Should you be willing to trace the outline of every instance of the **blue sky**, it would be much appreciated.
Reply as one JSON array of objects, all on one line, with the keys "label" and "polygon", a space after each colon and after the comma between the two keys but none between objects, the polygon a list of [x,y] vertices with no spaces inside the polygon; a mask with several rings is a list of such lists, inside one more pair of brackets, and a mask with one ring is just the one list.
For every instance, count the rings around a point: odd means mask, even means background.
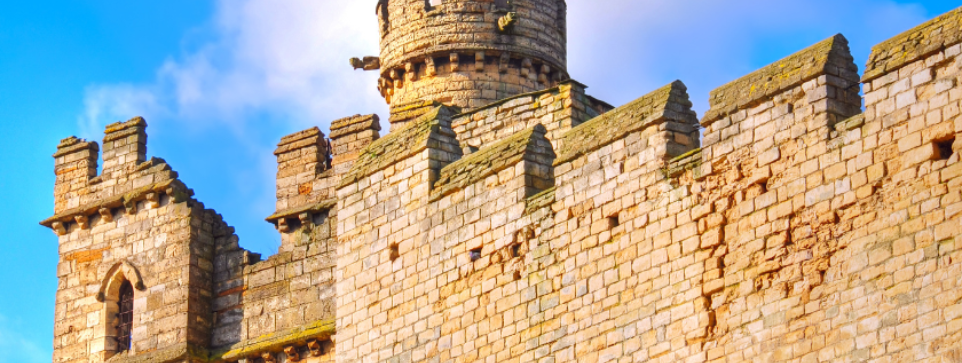
[{"label": "blue sky", "polygon": [[[0,347],[0,362],[49,362],[52,351],[53,306],[56,287],[57,239],[37,222],[52,214],[53,154],[59,139],[72,135],[100,141],[104,125],[142,114],[148,119],[149,155],[165,158],[206,205],[219,211],[236,227],[243,246],[270,256],[279,245],[279,237],[263,218],[273,212],[275,159],[271,152],[281,136],[316,125],[326,130],[331,120],[359,113],[376,113],[386,119],[387,109],[375,90],[375,74],[351,71],[348,57],[378,54],[374,1],[286,0],[168,0],[164,2],[85,0],[8,1],[0,15],[0,138],[0,229]],[[707,109],[708,91],[841,31],[850,41],[857,65],[863,68],[871,46],[958,6],[954,1],[811,0],[796,2],[752,0],[569,0],[569,74],[590,87],[588,93],[619,106],[677,78],[685,82],[699,115]]]}]

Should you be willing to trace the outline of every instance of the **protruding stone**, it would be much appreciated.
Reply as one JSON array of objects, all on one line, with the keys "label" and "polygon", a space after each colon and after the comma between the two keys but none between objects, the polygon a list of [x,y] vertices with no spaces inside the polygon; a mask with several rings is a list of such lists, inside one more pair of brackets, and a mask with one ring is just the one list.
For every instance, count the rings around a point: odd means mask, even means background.
[{"label": "protruding stone", "polygon": [[80,214],[82,215],[76,215],[74,218],[80,229],[85,229],[89,228],[88,217],[85,215]]},{"label": "protruding stone", "polygon": [[148,209],[153,209],[159,207],[160,203],[160,195],[157,193],[148,193],[146,196],[147,205],[146,205]]},{"label": "protruding stone", "polygon": [[506,52],[501,54],[499,64],[499,72],[501,73],[505,73],[507,72],[509,67],[510,57],[509,53]]},{"label": "protruding stone", "polygon": [[484,71],[485,61],[485,53],[480,51],[475,53],[475,71],[478,72],[482,72]]},{"label": "protruding stone", "polygon": [[312,356],[317,357],[321,356],[323,352],[322,353],[322,348],[320,344],[316,339],[312,339],[307,342],[307,346],[310,351]]},{"label": "protruding stone", "polygon": [[426,69],[425,74],[429,77],[433,77],[437,75],[436,70],[435,63],[433,57],[427,57],[425,61],[426,63]]},{"label": "protruding stone", "polygon": [[458,72],[460,67],[459,66],[459,57],[458,53],[450,53],[449,57],[451,70],[453,72]]},{"label": "protruding stone", "polygon": [[408,62],[406,63],[405,64],[405,75],[406,79],[408,82],[412,82],[416,80],[417,73],[416,72],[414,64],[412,62]]},{"label": "protruding stone", "polygon": [[105,222],[105,223],[109,223],[113,221],[113,214],[109,208],[100,208],[98,211],[101,217],[101,220]]},{"label": "protruding stone", "polygon": [[277,230],[282,233],[286,233],[290,232],[290,228],[287,222],[287,218],[282,218],[277,221]]},{"label": "protruding stone", "polygon": [[65,235],[68,233],[67,232],[64,225],[60,222],[52,222],[51,227],[55,232],[58,235]]},{"label": "protruding stone", "polygon": [[284,352],[287,356],[287,361],[292,362],[296,362],[300,361],[300,357],[296,347],[294,346],[288,346],[284,348]]},{"label": "protruding stone", "polygon": [[261,354],[261,358],[263,359],[264,363],[276,363],[276,360],[274,356],[271,352],[265,352]]},{"label": "protruding stone", "polygon": [[532,60],[529,58],[525,58],[522,60],[521,71],[521,76],[526,77],[528,77],[533,67],[532,64]]}]

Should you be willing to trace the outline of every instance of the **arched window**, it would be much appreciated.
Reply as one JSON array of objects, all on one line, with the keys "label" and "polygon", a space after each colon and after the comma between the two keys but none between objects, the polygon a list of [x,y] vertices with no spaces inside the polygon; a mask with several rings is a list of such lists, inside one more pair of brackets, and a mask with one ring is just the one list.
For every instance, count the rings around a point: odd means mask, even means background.
[{"label": "arched window", "polygon": [[130,350],[132,341],[133,310],[134,300],[134,290],[132,284],[128,281],[124,281],[120,288],[118,304],[119,308],[116,321],[117,321],[116,331],[117,351],[120,352]]}]

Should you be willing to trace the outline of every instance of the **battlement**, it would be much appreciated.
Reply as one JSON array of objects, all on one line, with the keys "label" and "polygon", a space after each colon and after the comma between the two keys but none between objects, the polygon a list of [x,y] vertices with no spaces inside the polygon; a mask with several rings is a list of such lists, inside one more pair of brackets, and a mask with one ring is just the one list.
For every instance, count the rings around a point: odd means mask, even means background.
[{"label": "battlement", "polygon": [[[54,361],[281,363],[302,362],[600,361],[695,362],[935,361],[962,357],[962,281],[962,116],[962,43],[958,9],[875,47],[865,75],[860,78],[845,37],[836,35],[710,92],[710,111],[699,121],[683,83],[677,80],[616,109],[587,95],[583,84],[552,76],[562,36],[564,1],[383,1],[377,6],[385,40],[381,58],[354,61],[359,68],[381,69],[392,108],[390,133],[381,138],[377,115],[355,116],[332,121],[329,141],[318,127],[283,136],[274,154],[278,159],[276,212],[267,218],[281,233],[279,253],[264,259],[241,248],[236,234],[214,211],[204,209],[162,159],[146,160],[146,124],[141,118],[108,126],[104,141],[105,173],[96,177],[98,143],[64,138],[54,156],[57,176],[55,215],[41,223],[59,234],[61,252]],[[123,330],[108,322],[119,313],[118,282],[135,284],[132,348],[118,355]],[[544,39],[516,43],[541,25],[547,29]],[[447,39],[455,21],[471,36]],[[539,64],[551,64],[549,71],[535,72]],[[864,112],[858,85],[864,81]]]}]

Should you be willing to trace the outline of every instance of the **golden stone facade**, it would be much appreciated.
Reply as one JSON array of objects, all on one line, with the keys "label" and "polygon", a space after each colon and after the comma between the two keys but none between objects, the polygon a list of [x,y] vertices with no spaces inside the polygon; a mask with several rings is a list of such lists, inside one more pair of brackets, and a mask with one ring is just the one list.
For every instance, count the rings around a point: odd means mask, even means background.
[{"label": "golden stone facade", "polygon": [[[380,72],[379,89],[391,107],[391,131],[381,138],[378,116],[355,116],[333,121],[329,137],[316,127],[284,137],[277,147],[277,212],[267,218],[283,236],[279,253],[266,259],[242,249],[232,227],[198,201],[162,158],[146,159],[146,122],[139,118],[108,126],[103,143],[103,173],[96,174],[101,145],[71,137],[63,140],[55,153],[55,214],[41,223],[55,231],[61,243],[53,362],[242,362],[246,363],[395,362],[962,362],[962,89],[962,8],[944,15],[874,47],[863,77],[840,34],[713,91],[710,110],[699,121],[683,83],[678,80],[616,109],[586,94],[584,85],[569,79],[566,67],[566,6],[564,0],[379,0],[376,9],[382,34],[380,56],[351,60],[353,67]],[[131,345],[124,347],[118,323],[123,288],[133,286]]]}]

